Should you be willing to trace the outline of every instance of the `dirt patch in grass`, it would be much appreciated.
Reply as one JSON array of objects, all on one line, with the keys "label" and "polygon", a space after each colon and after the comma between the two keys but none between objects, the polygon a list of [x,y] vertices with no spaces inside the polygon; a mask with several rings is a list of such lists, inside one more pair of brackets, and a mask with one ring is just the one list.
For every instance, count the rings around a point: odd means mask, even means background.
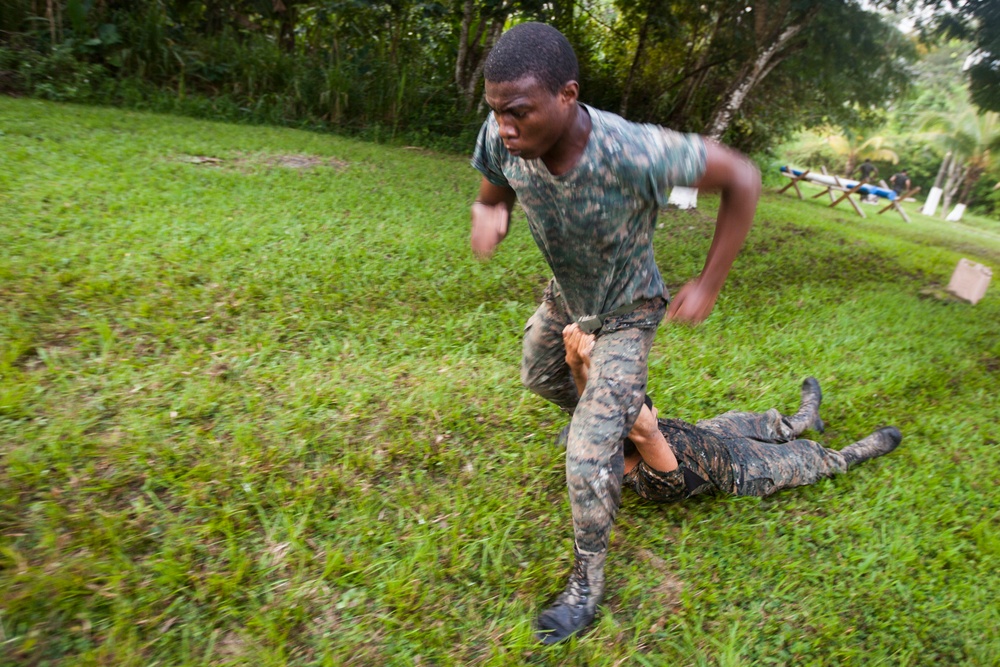
[{"label": "dirt patch in grass", "polygon": [[280,155],[257,156],[245,155],[239,159],[252,164],[256,158],[256,163],[271,167],[279,167],[295,169],[309,169],[323,166],[332,167],[339,170],[349,166],[346,162],[335,158],[301,154],[278,154]]},{"label": "dirt patch in grass", "polygon": [[638,556],[650,566],[660,577],[662,581],[650,591],[661,600],[663,609],[671,613],[677,612],[681,605],[681,596],[684,586],[682,581],[676,577],[672,569],[665,560],[661,558],[648,549],[643,548],[638,550]]},{"label": "dirt patch in grass", "polygon": [[988,371],[992,373],[1000,371],[1000,357],[999,357],[988,354],[982,357],[981,362],[983,367]]},{"label": "dirt patch in grass", "polygon": [[210,167],[230,167],[246,169],[261,166],[270,168],[309,169],[320,167],[328,167],[340,171],[349,167],[347,162],[334,157],[328,157],[306,154],[264,154],[238,153],[231,157],[226,158],[203,155],[182,155],[178,158],[181,162]]},{"label": "dirt patch in grass", "polygon": [[62,356],[67,356],[77,353],[75,349],[78,344],[83,330],[78,328],[69,328],[69,329],[48,334],[40,334],[36,341],[24,347],[12,362],[13,366],[22,370],[29,371],[39,370],[45,364],[44,357],[46,356],[51,359]]}]

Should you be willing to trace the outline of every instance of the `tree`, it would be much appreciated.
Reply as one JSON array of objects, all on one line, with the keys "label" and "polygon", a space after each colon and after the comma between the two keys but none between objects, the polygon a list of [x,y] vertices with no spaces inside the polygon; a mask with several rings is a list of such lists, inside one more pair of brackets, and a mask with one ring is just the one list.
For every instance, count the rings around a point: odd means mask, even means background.
[{"label": "tree", "polygon": [[836,155],[844,160],[844,165],[842,171],[845,175],[850,176],[859,162],[868,159],[872,161],[898,163],[899,158],[896,152],[891,149],[887,139],[883,136],[876,135],[866,138],[861,131],[851,128],[833,128],[827,127],[825,133],[824,141],[829,145]]},{"label": "tree", "polygon": [[914,5],[934,10],[932,16],[924,21],[922,27],[925,37],[937,38],[941,36],[958,38],[972,42],[974,46],[966,71],[968,77],[971,99],[974,104],[985,110],[1000,112],[1000,2],[993,0],[919,0]]},{"label": "tree", "polygon": [[461,19],[458,37],[458,48],[455,63],[455,84],[462,96],[464,113],[468,113],[472,110],[487,56],[502,32],[504,24],[514,8],[514,3],[504,0],[478,3],[473,0],[461,0]]},{"label": "tree", "polygon": [[747,54],[749,58],[745,60],[723,94],[704,133],[715,140],[720,139],[743,104],[748,94],[778,65],[804,43],[795,40],[821,11],[822,5],[817,2],[796,9],[790,0],[781,0],[777,3],[771,2],[760,3],[755,7],[747,7],[753,10],[752,30],[745,31],[749,34]]},{"label": "tree", "polygon": [[769,146],[775,136],[787,133],[792,127],[824,120],[845,124],[869,123],[876,110],[905,89],[908,72],[898,64],[912,55],[912,47],[901,33],[865,7],[888,2],[862,4],[856,0],[770,0],[749,4],[716,0],[660,2],[645,0],[617,0],[618,16],[604,51],[615,80],[623,82],[620,108],[632,119],[657,122],[679,129],[726,138],[727,142],[751,152]]},{"label": "tree", "polygon": [[142,80],[144,86],[124,86],[129,95],[150,85],[173,91],[182,103],[203,96],[227,98],[229,111],[261,120],[317,122],[353,130],[424,131],[452,136],[475,131],[484,60],[506,24],[538,18],[560,28],[578,52],[584,101],[619,111],[631,118],[719,136],[749,153],[767,147],[793,127],[823,121],[854,126],[900,91],[906,73],[894,64],[903,51],[893,31],[866,7],[887,5],[891,0],[763,0],[753,3],[707,0],[0,0],[0,44],[16,44],[13,66],[0,73],[3,80],[44,92],[59,84],[43,79],[25,52],[44,58],[56,51],[76,63],[43,70],[68,79],[62,99],[73,99],[80,80],[107,97],[120,79]]},{"label": "tree", "polygon": [[923,118],[922,129],[926,136],[937,142],[945,151],[945,157],[938,175],[939,180],[944,176],[942,215],[946,212],[956,195],[959,203],[968,204],[974,187],[993,162],[995,153],[1000,150],[1000,114],[993,112],[979,112],[966,101],[955,111],[950,113],[930,112]]},{"label": "tree", "polygon": [[664,41],[671,38],[677,26],[667,4],[656,0],[647,0],[639,3],[623,3],[619,9],[623,14],[623,23],[627,25],[638,25],[636,43],[622,91],[619,113],[627,117],[629,101],[650,43],[655,40]]}]

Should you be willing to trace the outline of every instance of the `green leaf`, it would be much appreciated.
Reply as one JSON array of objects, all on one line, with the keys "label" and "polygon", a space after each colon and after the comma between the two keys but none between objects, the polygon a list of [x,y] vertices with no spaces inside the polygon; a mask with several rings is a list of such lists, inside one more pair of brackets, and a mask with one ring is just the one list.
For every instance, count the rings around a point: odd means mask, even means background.
[{"label": "green leaf", "polygon": [[119,32],[115,24],[107,23],[101,25],[98,30],[98,35],[102,43],[106,45],[112,45],[120,43],[122,40]]}]

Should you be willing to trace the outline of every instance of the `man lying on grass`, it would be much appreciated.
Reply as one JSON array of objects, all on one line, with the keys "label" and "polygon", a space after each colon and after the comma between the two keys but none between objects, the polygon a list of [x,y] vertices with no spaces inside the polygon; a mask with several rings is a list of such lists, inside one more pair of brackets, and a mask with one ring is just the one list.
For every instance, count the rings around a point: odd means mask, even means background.
[{"label": "man lying on grass", "polygon": [[[657,419],[657,412],[648,397],[624,444],[624,484],[646,499],[659,502],[676,502],[704,492],[728,493],[739,496],[767,496],[780,490],[809,484],[845,471],[857,463],[889,453],[901,443],[902,435],[896,427],[885,427],[839,451],[828,449],[816,442],[798,437],[807,429],[823,432],[824,426],[819,411],[822,396],[818,381],[811,377],[802,382],[800,410],[787,417],[774,408],[762,413],[733,411],[693,425],[678,419]],[[576,323],[564,327],[563,333],[567,362],[580,393],[584,393],[591,367],[595,336],[584,333]],[[561,595],[587,597],[587,590],[572,587]]]},{"label": "man lying on grass", "polygon": [[[548,642],[562,640],[590,624],[603,593],[604,569],[611,527],[619,505],[622,477],[621,443],[639,414],[645,394],[648,354],[662,318],[697,323],[708,317],[750,227],[760,192],[760,174],[742,155],[695,135],[681,134],[653,125],[641,125],[579,103],[578,61],[566,38],[551,26],[525,22],[504,33],[490,53],[484,67],[486,101],[494,111],[481,128],[472,163],[483,174],[472,212],[471,246],[478,256],[488,257],[507,234],[510,212],[516,199],[521,202],[533,236],[554,274],[540,305],[525,327],[521,372],[525,386],[573,415],[567,441],[566,474],[572,510],[575,564],[565,594],[537,620]],[[714,236],[701,274],[679,291],[667,310],[666,288],[654,258],[652,238],[658,212],[675,184],[721,191],[721,199]],[[565,362],[562,329],[573,321],[598,336],[591,355],[591,382],[579,393]]]}]

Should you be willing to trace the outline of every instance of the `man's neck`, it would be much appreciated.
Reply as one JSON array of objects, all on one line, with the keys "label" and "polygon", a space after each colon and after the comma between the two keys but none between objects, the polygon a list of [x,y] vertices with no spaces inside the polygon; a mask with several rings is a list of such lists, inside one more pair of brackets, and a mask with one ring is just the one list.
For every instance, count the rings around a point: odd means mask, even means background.
[{"label": "man's neck", "polygon": [[551,174],[558,176],[564,174],[574,167],[582,155],[588,143],[592,127],[592,122],[589,114],[583,106],[578,104],[576,108],[576,113],[569,127],[548,153],[541,158]]}]

